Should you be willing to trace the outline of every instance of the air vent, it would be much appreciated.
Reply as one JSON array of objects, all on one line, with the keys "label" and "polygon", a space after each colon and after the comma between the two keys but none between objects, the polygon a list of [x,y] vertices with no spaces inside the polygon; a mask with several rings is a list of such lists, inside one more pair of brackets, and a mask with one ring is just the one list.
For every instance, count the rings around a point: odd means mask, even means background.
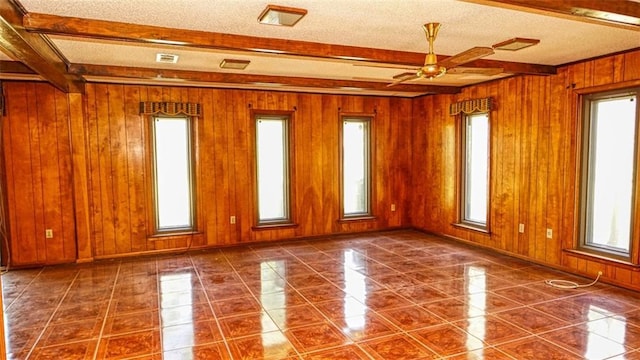
[{"label": "air vent", "polygon": [[492,45],[492,48],[496,50],[500,50],[515,51],[520,50],[537,44],[541,41],[537,39],[518,38],[514,38],[497,44]]},{"label": "air vent", "polygon": [[174,54],[166,54],[158,53],[156,56],[156,62],[163,63],[171,63],[173,64],[177,63],[179,56]]},{"label": "air vent", "polygon": [[220,68],[229,69],[240,70],[244,70],[250,63],[250,61],[248,60],[225,59],[224,59],[220,64]]}]

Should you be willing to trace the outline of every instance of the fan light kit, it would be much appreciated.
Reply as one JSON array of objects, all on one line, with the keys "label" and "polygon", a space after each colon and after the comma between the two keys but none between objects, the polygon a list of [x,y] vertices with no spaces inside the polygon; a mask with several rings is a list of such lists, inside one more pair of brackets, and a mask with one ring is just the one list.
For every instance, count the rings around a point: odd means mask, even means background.
[{"label": "fan light kit", "polygon": [[416,75],[423,78],[429,79],[433,79],[442,76],[446,73],[446,67],[437,65],[437,56],[434,52],[433,48],[433,44],[440,28],[441,24],[439,23],[429,23],[422,26],[425,32],[429,46],[428,52],[425,58],[425,62],[424,66],[418,71]]},{"label": "fan light kit", "polygon": [[[447,69],[451,69],[463,64],[494,54],[493,49],[488,47],[475,47],[467,50],[438,62],[437,57],[434,51],[434,43],[441,25],[440,23],[428,23],[423,26],[428,42],[429,48],[425,58],[424,66],[417,69],[413,72],[397,74],[393,77],[395,81],[387,86],[393,86],[406,81],[422,78],[432,80],[441,77],[447,73]],[[473,73],[473,70],[468,70],[468,73]],[[487,68],[482,70],[486,72]]]}]

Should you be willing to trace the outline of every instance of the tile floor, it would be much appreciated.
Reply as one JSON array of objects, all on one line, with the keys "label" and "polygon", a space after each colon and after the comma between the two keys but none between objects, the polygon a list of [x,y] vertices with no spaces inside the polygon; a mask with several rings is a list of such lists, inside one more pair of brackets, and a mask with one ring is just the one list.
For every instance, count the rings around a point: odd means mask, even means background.
[{"label": "tile floor", "polygon": [[602,284],[579,290],[557,290],[544,284],[545,277],[588,281],[522,261],[416,232],[400,231],[310,241],[251,246],[205,251],[194,251],[180,255],[107,261],[84,265],[71,265],[32,270],[14,270],[2,276],[9,359],[409,359],[640,359],[640,294]]}]

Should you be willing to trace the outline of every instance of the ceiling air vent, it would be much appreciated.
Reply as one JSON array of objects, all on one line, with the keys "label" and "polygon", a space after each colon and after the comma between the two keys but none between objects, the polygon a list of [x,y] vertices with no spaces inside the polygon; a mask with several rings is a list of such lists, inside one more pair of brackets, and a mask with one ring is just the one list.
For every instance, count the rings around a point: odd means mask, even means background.
[{"label": "ceiling air vent", "polygon": [[179,55],[158,53],[156,56],[156,62],[163,63],[170,63],[174,64],[177,63],[179,56],[177,56]]},{"label": "ceiling air vent", "polygon": [[225,59],[224,59],[223,59],[219,66],[222,68],[226,69],[243,70],[250,64],[250,61],[248,60]]}]

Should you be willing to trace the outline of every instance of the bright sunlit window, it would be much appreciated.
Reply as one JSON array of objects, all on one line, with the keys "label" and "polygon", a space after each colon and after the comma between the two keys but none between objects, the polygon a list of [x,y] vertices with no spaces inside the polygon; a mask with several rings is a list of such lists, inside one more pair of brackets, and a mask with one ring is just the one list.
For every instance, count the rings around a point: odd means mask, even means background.
[{"label": "bright sunlit window", "polygon": [[632,236],[633,220],[634,180],[636,176],[637,102],[637,93],[616,93],[596,94],[586,97],[584,114],[583,152],[584,156],[583,171],[582,247],[586,249],[625,258],[629,258]]},{"label": "bright sunlit window", "polygon": [[480,228],[486,228],[487,224],[489,165],[489,117],[487,113],[477,113],[464,116],[464,124],[462,134],[462,179],[461,214],[462,222]]},{"label": "bright sunlit window", "polygon": [[257,172],[258,210],[258,223],[262,224],[275,223],[286,223],[290,222],[289,200],[290,194],[288,153],[289,155],[288,117],[276,116],[257,116],[256,121],[256,150]]},{"label": "bright sunlit window", "polygon": [[370,200],[370,118],[344,118],[342,130],[342,167],[343,217],[354,217],[371,215]]},{"label": "bright sunlit window", "polygon": [[154,170],[156,225],[157,231],[188,230],[193,228],[193,205],[191,139],[190,122],[188,118],[155,117],[152,123]]}]

